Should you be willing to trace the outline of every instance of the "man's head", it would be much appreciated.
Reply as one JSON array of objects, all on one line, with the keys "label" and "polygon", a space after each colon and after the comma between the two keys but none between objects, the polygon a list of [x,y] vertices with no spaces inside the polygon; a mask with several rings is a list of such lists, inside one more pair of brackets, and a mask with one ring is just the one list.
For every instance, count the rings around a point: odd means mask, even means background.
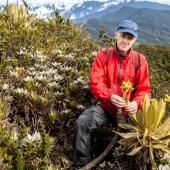
[{"label": "man's head", "polygon": [[135,42],[138,36],[138,27],[136,23],[130,20],[122,20],[119,25],[118,27],[115,35],[117,46],[119,50],[126,53],[133,45]]}]

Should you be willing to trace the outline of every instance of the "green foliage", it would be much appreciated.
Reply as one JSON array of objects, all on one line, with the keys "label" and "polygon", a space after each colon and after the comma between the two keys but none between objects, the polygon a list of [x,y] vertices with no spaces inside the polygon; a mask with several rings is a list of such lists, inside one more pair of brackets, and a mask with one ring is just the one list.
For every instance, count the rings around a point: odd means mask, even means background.
[{"label": "green foliage", "polygon": [[[90,63],[93,57],[92,52],[98,47],[86,36],[82,38],[80,29],[72,25],[70,21],[61,17],[56,10],[54,19],[45,20],[37,19],[34,15],[29,15],[25,8],[21,7],[18,8],[13,5],[8,7],[5,11],[1,13],[0,26],[1,27],[0,36],[5,42],[2,46],[3,52],[0,57],[2,62],[1,67],[3,71],[2,74],[1,90],[5,94],[11,89],[10,93],[13,97],[13,112],[21,112],[34,115],[36,114],[53,121],[58,116],[54,116],[54,114],[65,112],[65,110],[71,112],[71,109],[77,107],[72,105],[72,101],[83,101],[83,105],[88,105],[89,103],[84,96],[87,96],[89,92],[88,87],[88,82]],[[7,86],[9,87],[4,89],[4,84]],[[77,93],[77,89],[79,89],[79,94],[75,95]],[[12,19],[16,19],[12,23]]]},{"label": "green foliage", "polygon": [[114,42],[114,37],[110,37],[105,29],[100,29],[99,32],[99,39],[98,37],[99,42],[102,47],[108,48],[113,46],[115,41]]},{"label": "green foliage", "polygon": [[[0,42],[0,69],[2,74],[0,74],[0,92],[3,98],[8,98],[4,107],[9,110],[6,112],[2,111],[2,119],[6,118],[7,123],[7,116],[12,114],[14,120],[13,124],[9,124],[0,130],[0,141],[2,152],[2,158],[5,165],[15,169],[58,169],[56,160],[53,160],[52,156],[59,159],[58,152],[51,153],[51,148],[53,147],[54,141],[49,135],[53,134],[57,131],[57,138],[62,131],[60,122],[64,122],[68,120],[70,116],[74,116],[84,109],[90,103],[91,95],[89,92],[88,84],[90,68],[90,64],[98,47],[95,43],[91,41],[87,35],[82,36],[81,31],[78,27],[73,26],[69,19],[63,19],[56,10],[54,18],[46,20],[39,19],[33,15],[29,15],[27,10],[23,7],[18,7],[11,5],[4,11],[0,13]],[[68,144],[68,137],[64,137],[67,144]],[[13,140],[13,134],[15,134],[15,140]],[[45,133],[47,129],[50,134]]]},{"label": "green foliage", "polygon": [[[3,164],[0,168],[3,167],[18,169],[26,168],[27,169],[58,169],[62,155],[69,155],[72,159],[70,141],[72,134],[74,121],[78,114],[86,107],[93,103],[92,97],[89,88],[89,83],[90,67],[97,50],[105,44],[107,46],[112,45],[113,38],[110,38],[107,42],[107,38],[101,30],[100,42],[94,42],[79,28],[73,25],[69,19],[63,19],[56,10],[54,18],[46,20],[38,19],[35,15],[30,15],[24,7],[17,7],[12,5],[0,13],[0,81],[0,114],[0,125],[2,122],[2,127],[0,130],[0,160],[2,159]],[[156,53],[157,47],[145,46],[147,47],[140,46],[139,50],[149,54],[149,63],[151,63],[151,69],[154,68],[155,72],[151,70],[152,74],[151,80],[153,85],[154,95],[160,95],[167,92],[169,79],[167,79],[168,74],[164,74],[164,79],[161,79],[161,86],[155,87],[155,82],[160,79],[153,78],[156,74],[160,75],[164,68],[168,71],[167,57],[162,57],[161,64],[160,68],[156,68],[155,64],[160,60]],[[160,48],[162,56],[169,56],[169,48]],[[7,117],[12,114],[13,123],[9,123]],[[54,141],[51,135],[55,136],[56,142],[54,147]],[[51,148],[56,148],[52,153]],[[155,63],[152,63],[152,56]]]},{"label": "green foliage", "polygon": [[41,152],[40,150],[41,154],[41,161],[42,159],[40,168],[43,170],[46,170],[48,166],[49,160],[49,153],[51,152],[51,148],[49,146],[53,144],[54,142],[52,138],[49,138],[49,137],[46,133],[44,129],[44,127],[41,127],[40,131],[41,133],[42,139],[41,148]]},{"label": "green foliage", "polygon": [[16,166],[17,170],[24,170],[25,166],[25,163],[23,155],[20,149],[18,149],[17,154],[16,162]]},{"label": "green foliage", "polygon": [[[169,87],[170,81],[170,48],[168,47],[159,46],[149,45],[139,45],[141,46],[137,47],[137,50],[143,53],[147,58],[149,65],[150,75],[150,79],[152,90],[152,97],[163,98],[164,96],[164,94],[170,94],[170,85]],[[167,105],[167,115],[170,115],[170,105]]]},{"label": "green foliage", "polygon": [[[40,134],[37,130],[36,132],[31,134],[30,128],[26,127],[24,122],[23,121],[19,116],[13,124],[7,122],[0,125],[3,125],[0,130],[0,156],[4,165],[5,166],[11,169],[23,170],[26,169],[48,169],[48,165],[49,159],[50,161],[49,155],[54,145],[54,141],[46,132],[43,126],[40,130]],[[2,166],[1,164],[0,167]]]}]

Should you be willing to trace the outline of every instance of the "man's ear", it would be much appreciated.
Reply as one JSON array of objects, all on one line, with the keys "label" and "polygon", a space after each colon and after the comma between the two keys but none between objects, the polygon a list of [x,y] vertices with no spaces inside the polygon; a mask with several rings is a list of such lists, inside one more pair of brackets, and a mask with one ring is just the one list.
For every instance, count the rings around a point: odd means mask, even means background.
[{"label": "man's ear", "polygon": [[117,36],[118,32],[115,32],[114,37],[115,40],[117,40]]},{"label": "man's ear", "polygon": [[137,41],[137,38],[135,36],[134,45]]}]

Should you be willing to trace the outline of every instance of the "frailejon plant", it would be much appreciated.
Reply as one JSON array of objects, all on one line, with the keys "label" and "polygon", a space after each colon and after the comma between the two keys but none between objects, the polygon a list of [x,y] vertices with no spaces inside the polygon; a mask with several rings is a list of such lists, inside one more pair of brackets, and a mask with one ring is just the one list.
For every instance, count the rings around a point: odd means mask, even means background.
[{"label": "frailejon plant", "polygon": [[29,29],[32,21],[34,17],[29,15],[28,12],[28,11],[25,7],[25,6],[18,7],[18,6],[12,4],[10,5],[9,5],[6,9],[4,13],[4,16],[3,16],[6,20],[7,25],[8,23],[9,28],[14,28],[12,27],[17,26],[26,27],[28,29]]},{"label": "frailejon plant", "polygon": [[169,148],[170,140],[170,117],[164,119],[165,109],[166,102],[162,99],[158,101],[154,98],[151,102],[150,99],[146,94],[144,101],[143,100],[142,110],[140,110],[134,115],[129,114],[129,116],[131,123],[121,124],[119,124],[120,127],[124,129],[129,130],[129,132],[125,133],[114,132],[124,138],[119,141],[120,144],[125,146],[127,148],[128,152],[127,154],[132,156],[136,154],[142,155],[141,158],[144,162],[151,163],[152,169],[158,169],[156,162],[155,156],[158,155],[167,153],[170,154],[170,146]]}]

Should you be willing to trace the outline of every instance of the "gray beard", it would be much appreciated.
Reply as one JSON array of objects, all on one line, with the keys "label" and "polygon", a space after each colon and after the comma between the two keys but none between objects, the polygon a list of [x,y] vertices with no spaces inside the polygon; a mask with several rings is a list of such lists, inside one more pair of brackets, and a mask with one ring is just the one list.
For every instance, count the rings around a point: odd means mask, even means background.
[{"label": "gray beard", "polygon": [[124,57],[128,52],[120,51],[119,49],[119,53],[118,51],[120,57]]},{"label": "gray beard", "polygon": [[116,50],[117,52],[120,57],[124,57],[125,55],[129,53],[130,49],[126,52],[122,51],[119,50],[117,46],[117,43],[116,46]]}]

